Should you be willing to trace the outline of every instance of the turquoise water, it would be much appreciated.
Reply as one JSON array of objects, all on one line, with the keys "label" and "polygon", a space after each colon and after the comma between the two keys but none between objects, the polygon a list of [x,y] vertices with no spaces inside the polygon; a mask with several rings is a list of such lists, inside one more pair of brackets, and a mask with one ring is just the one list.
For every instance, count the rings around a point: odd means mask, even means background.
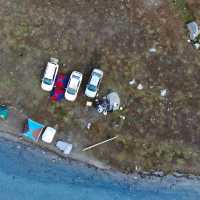
[{"label": "turquoise water", "polygon": [[125,200],[195,200],[200,200],[200,181],[196,180],[178,179],[171,176],[164,178],[153,178],[151,177],[143,179],[138,177],[129,177],[118,173],[110,172],[105,172],[85,165],[70,161],[68,162],[58,161],[52,162],[52,160],[47,158],[40,150],[36,149],[34,150],[27,146],[0,139],[0,200],[64,200]]}]

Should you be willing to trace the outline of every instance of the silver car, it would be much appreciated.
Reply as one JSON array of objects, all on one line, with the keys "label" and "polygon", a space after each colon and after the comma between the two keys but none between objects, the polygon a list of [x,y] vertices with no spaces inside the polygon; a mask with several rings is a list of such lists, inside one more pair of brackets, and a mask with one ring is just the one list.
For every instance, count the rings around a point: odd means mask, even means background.
[{"label": "silver car", "polygon": [[90,79],[86,87],[85,94],[87,97],[91,98],[95,98],[99,89],[100,84],[103,77],[103,71],[99,69],[93,69],[92,73],[91,74]]}]

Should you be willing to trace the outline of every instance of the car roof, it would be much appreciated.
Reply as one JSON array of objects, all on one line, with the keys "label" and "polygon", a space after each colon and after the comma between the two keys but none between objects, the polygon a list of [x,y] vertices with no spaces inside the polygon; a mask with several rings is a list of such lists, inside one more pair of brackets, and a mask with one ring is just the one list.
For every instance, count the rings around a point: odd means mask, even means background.
[{"label": "car roof", "polygon": [[46,78],[52,79],[56,68],[56,65],[49,62],[48,62],[45,75]]},{"label": "car roof", "polygon": [[[77,88],[78,85],[80,81],[80,77],[79,77],[74,74],[73,73],[70,79],[70,82],[68,87],[73,88]],[[75,78],[76,77],[78,78]]]},{"label": "car roof", "polygon": [[92,78],[91,76],[90,84],[96,86],[97,86],[100,79],[101,78],[97,75],[95,74],[97,73],[93,73]]}]

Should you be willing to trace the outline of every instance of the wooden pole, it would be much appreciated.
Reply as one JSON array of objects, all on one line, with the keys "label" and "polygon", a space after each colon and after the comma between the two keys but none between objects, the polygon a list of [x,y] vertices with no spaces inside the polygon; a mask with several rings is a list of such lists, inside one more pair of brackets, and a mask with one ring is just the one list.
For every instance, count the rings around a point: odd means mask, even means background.
[{"label": "wooden pole", "polygon": [[83,149],[82,151],[86,151],[100,145],[111,141],[114,140],[120,136],[118,135],[116,136],[111,138],[103,141],[90,146]]}]

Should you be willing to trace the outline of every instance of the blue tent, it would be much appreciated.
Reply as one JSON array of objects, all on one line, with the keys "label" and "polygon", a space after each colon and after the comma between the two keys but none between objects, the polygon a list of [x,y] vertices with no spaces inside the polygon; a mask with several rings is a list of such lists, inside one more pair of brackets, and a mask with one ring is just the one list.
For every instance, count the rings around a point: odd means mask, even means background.
[{"label": "blue tent", "polygon": [[0,118],[3,119],[7,119],[9,114],[9,111],[8,107],[4,105],[0,105]]},{"label": "blue tent", "polygon": [[32,120],[33,119],[27,119],[26,126],[25,124],[25,129],[23,135],[25,138],[31,141],[36,142],[38,141],[41,134],[43,130],[43,129],[45,126],[37,122]]}]

